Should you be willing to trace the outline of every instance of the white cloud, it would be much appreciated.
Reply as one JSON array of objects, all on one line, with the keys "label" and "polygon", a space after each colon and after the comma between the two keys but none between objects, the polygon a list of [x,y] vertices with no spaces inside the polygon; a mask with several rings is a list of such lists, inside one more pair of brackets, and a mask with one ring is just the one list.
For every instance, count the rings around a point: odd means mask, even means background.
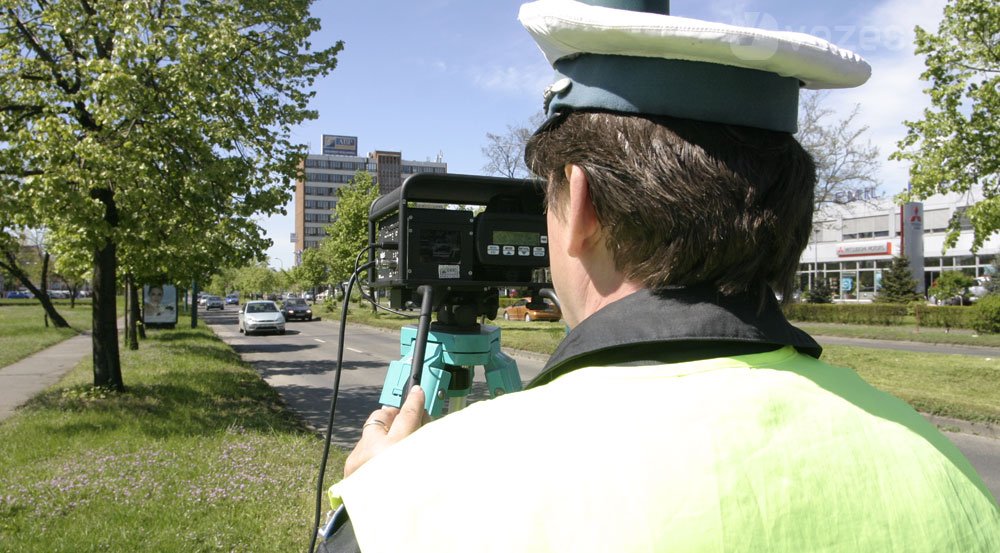
[{"label": "white cloud", "polygon": [[872,64],[872,76],[868,83],[856,89],[832,92],[828,97],[829,106],[839,114],[846,114],[856,103],[861,105],[860,122],[870,127],[869,136],[873,144],[878,145],[883,163],[881,174],[883,189],[889,195],[905,189],[908,181],[908,165],[887,159],[907,132],[902,121],[919,119],[929,100],[923,91],[929,84],[919,78],[924,69],[923,57],[914,55],[913,29],[916,24],[927,30],[936,30],[943,11],[945,0],[888,0],[875,6],[851,31],[854,39],[838,46],[854,49]]},{"label": "white cloud", "polygon": [[553,80],[553,71],[547,63],[516,66],[506,66],[474,67],[467,71],[475,86],[488,91],[496,91],[520,95],[524,94],[541,96],[542,92]]}]

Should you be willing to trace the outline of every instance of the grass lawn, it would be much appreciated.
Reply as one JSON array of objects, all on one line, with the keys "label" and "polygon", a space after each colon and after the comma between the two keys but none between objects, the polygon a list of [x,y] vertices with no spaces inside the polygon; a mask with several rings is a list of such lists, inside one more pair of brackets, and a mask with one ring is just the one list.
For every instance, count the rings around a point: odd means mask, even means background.
[{"label": "grass lawn", "polygon": [[[323,448],[320,440],[305,430],[281,406],[276,393],[206,328],[151,331],[137,352],[122,348],[123,375],[128,390],[124,395],[93,390],[90,360],[84,361],[59,384],[37,398],[0,425],[0,552],[152,551],[204,552],[211,551],[271,552],[305,550],[311,525],[316,469]],[[343,453],[335,450],[329,465],[327,483],[342,471]]]},{"label": "grass lawn", "polygon": [[26,300],[5,300],[0,303],[0,367],[8,365],[36,352],[91,328],[91,303],[78,301],[75,308],[71,309],[68,301],[56,303],[56,309],[72,327],[59,329],[52,327],[51,320],[47,329],[44,324],[44,310],[36,299]]},{"label": "grass lawn", "polygon": [[1000,423],[1000,358],[961,355],[920,353],[842,346],[825,346],[821,359],[828,363],[852,368],[864,379],[875,387],[899,397],[918,410],[927,413],[966,420]]}]

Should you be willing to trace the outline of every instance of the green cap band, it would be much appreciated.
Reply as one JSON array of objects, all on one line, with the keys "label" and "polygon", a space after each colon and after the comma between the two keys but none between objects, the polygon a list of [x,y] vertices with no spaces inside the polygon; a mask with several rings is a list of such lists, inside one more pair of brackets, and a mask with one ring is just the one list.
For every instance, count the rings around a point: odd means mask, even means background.
[{"label": "green cap band", "polygon": [[794,133],[797,129],[798,99],[800,83],[797,79],[769,72],[711,63],[655,58],[590,54],[557,60],[555,70],[572,82],[557,81],[547,102],[547,114],[590,109],[649,115],[660,115]]}]

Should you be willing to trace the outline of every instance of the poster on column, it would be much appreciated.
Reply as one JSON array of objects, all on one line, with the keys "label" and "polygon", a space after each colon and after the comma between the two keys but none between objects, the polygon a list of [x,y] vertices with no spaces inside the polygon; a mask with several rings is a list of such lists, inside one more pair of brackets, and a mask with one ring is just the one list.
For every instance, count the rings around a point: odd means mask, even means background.
[{"label": "poster on column", "polygon": [[142,322],[148,326],[172,326],[176,325],[178,317],[177,294],[175,285],[144,285],[143,290],[143,305]]}]

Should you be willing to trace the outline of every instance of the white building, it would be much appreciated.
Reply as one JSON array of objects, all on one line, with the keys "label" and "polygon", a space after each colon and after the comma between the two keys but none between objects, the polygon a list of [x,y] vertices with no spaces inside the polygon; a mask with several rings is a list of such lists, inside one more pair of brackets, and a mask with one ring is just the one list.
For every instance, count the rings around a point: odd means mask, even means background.
[{"label": "white building", "polygon": [[447,173],[447,165],[438,154],[436,161],[419,161],[403,160],[400,152],[376,151],[364,156],[357,156],[357,136],[323,135],[323,154],[309,154],[301,167],[304,178],[296,182],[295,195],[295,264],[299,263],[303,249],[316,247],[325,236],[325,227],[335,219],[334,211],[337,201],[336,191],[351,181],[357,171],[368,171],[378,185],[380,195],[398,188],[407,177],[419,173]]},{"label": "white building", "polygon": [[[980,192],[966,195],[951,194],[935,196],[919,204],[896,205],[891,198],[874,199],[861,197],[836,206],[830,216],[816,216],[812,239],[800,258],[799,285],[800,290],[810,289],[815,278],[825,279],[836,292],[836,298],[843,301],[870,301],[880,287],[882,270],[888,268],[893,257],[903,254],[911,258],[911,264],[919,268],[919,260],[913,264],[913,253],[919,253],[922,242],[923,280],[918,279],[918,290],[924,292],[943,270],[960,270],[973,277],[988,275],[994,260],[1000,253],[1000,233],[994,233],[979,249],[977,253],[972,253],[973,234],[970,223],[961,215],[967,207],[982,197]],[[959,216],[962,228],[956,247],[944,249],[949,220]],[[922,236],[922,241],[912,244],[903,238],[908,233]]]}]

